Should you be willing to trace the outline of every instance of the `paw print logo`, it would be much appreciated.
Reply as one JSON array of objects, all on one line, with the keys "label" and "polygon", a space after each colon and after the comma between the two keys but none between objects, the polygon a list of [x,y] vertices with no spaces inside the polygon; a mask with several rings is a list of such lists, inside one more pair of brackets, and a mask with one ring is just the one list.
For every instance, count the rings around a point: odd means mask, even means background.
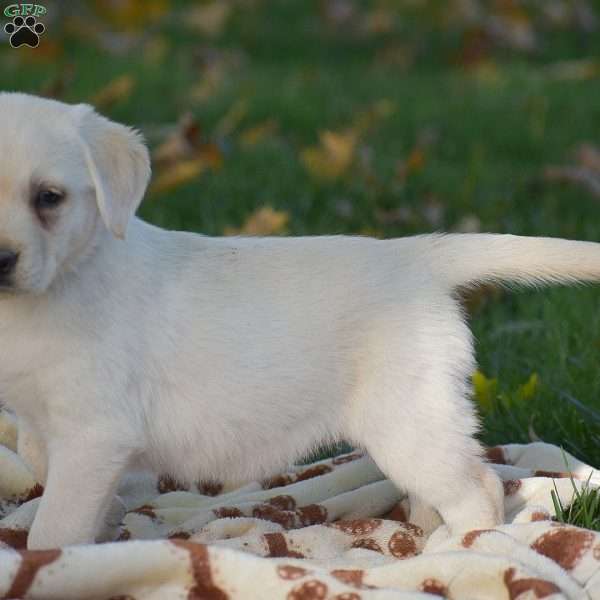
[{"label": "paw print logo", "polygon": [[44,25],[36,20],[35,16],[27,16],[25,19],[20,16],[15,16],[12,22],[8,23],[4,26],[4,31],[10,35],[10,43],[13,48],[17,48],[24,45],[34,48],[38,46],[39,42],[39,36],[43,34],[45,30]]}]

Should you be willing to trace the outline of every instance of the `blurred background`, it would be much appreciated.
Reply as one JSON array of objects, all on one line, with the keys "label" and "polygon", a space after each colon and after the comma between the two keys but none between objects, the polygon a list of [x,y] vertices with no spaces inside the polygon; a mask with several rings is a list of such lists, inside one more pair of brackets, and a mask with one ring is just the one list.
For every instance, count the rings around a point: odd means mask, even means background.
[{"label": "blurred background", "polygon": [[[12,48],[4,32],[0,52],[0,82],[3,90],[20,90],[72,102],[89,102],[112,118],[141,128],[153,150],[154,176],[140,215],[159,226],[216,234],[294,235],[348,233],[385,238],[439,230],[471,232],[486,231],[600,240],[600,4],[589,0],[221,0],[185,2],[172,0],[108,0],[65,2],[46,0],[40,20],[45,26],[38,48]],[[487,443],[552,441],[600,467],[600,287],[510,293],[486,286],[465,299],[476,337],[480,371],[474,375],[475,394],[484,422],[483,438]]]}]

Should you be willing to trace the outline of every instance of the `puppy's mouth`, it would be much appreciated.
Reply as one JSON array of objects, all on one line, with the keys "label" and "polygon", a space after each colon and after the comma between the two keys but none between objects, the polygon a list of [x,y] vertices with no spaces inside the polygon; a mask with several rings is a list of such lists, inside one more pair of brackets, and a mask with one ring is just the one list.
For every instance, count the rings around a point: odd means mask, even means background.
[{"label": "puppy's mouth", "polygon": [[8,294],[13,295],[19,292],[19,291],[13,284],[9,283],[4,283],[0,282],[0,295],[4,295]]},{"label": "puppy's mouth", "polygon": [[0,283],[0,301],[4,298],[6,298],[18,296],[22,296],[30,294],[36,294],[36,290],[23,287],[17,284],[6,284]]},{"label": "puppy's mouth", "polygon": [[13,278],[6,279],[0,279],[0,297],[7,296],[19,295],[27,291],[22,286],[20,281],[18,281]]}]

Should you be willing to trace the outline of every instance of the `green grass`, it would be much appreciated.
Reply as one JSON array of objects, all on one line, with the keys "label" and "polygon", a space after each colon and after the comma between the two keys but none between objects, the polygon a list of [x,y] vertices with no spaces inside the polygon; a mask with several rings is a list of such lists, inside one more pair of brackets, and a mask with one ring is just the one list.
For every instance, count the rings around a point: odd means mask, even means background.
[{"label": "green grass", "polygon": [[[392,30],[381,34],[355,35],[350,27],[331,27],[321,17],[321,2],[258,1],[238,3],[222,33],[211,39],[182,25],[183,13],[173,12],[169,18],[152,26],[152,36],[167,47],[162,58],[149,59],[145,47],[114,55],[66,26],[68,10],[51,22],[38,53],[5,48],[0,51],[0,87],[39,93],[71,64],[75,74],[60,97],[67,101],[89,101],[100,88],[119,75],[132,74],[137,82],[132,94],[104,110],[112,118],[137,125],[150,134],[158,125],[172,124],[188,109],[199,120],[204,138],[218,144],[223,156],[223,166],[163,195],[147,198],[140,215],[158,225],[219,235],[228,226],[240,226],[252,211],[265,204],[290,213],[289,234],[357,233],[371,230],[386,238],[455,227],[466,216],[476,215],[483,231],[600,240],[599,201],[580,188],[546,183],[540,175],[546,165],[567,163],[576,144],[600,139],[600,78],[562,82],[549,77],[546,67],[559,60],[584,59],[600,55],[600,34],[539,25],[540,50],[532,54],[492,47],[486,58],[495,70],[490,77],[459,65],[464,46],[461,27],[447,24],[440,2],[409,3],[394,15]],[[528,441],[531,429],[545,441],[558,443],[590,463],[600,466],[600,319],[598,286],[501,294],[486,301],[471,318],[481,367],[487,376],[499,378],[498,393],[508,396],[535,371],[541,383],[537,392],[525,401],[498,401],[484,415],[483,439],[489,443]],[[392,102],[396,111],[372,126],[363,136],[356,165],[339,179],[328,183],[309,176],[299,157],[303,149],[318,142],[319,131],[347,128],[359,113],[384,98]],[[436,141],[427,151],[423,167],[401,182],[396,175],[398,161],[406,159],[424,130],[435,132]],[[204,80],[206,57],[229,57],[221,85],[201,102],[190,91]],[[248,149],[239,144],[239,132],[272,118],[278,122],[277,132]],[[247,110],[230,134],[218,136],[218,126],[225,115],[242,100]],[[408,223],[378,223],[377,212],[403,206],[413,211]],[[413,55],[406,65],[391,64],[380,58],[394,47]],[[444,208],[441,217],[432,223],[425,208],[432,198]],[[359,9],[375,6],[394,7],[386,2],[357,2]],[[57,43],[59,53],[44,60],[49,42]],[[192,3],[172,2],[173,11],[184,11]],[[351,209],[340,215],[340,204]]]},{"label": "green grass", "polygon": [[561,503],[555,491],[551,491],[556,513],[556,519],[558,522],[568,524],[593,530],[600,531],[600,489],[587,486],[580,490],[574,491],[574,498],[571,504],[565,508]]},{"label": "green grass", "polygon": [[[573,525],[593,530],[600,531],[600,488],[595,488],[590,485],[590,479],[592,475],[591,472],[588,480],[584,482],[582,486],[578,488],[572,475],[570,479],[573,489],[573,494],[570,502],[564,505],[560,498],[555,483],[554,486],[555,489],[551,491],[551,495],[555,511],[555,520],[561,523]],[[564,455],[565,463],[568,469],[568,461]]]}]

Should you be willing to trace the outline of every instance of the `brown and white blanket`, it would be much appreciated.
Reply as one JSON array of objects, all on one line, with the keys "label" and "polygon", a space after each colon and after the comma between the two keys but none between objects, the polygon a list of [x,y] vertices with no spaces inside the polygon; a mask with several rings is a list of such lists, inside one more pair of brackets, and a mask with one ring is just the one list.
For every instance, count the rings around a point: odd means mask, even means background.
[{"label": "brown and white blanket", "polygon": [[[25,551],[27,531],[32,522],[42,490],[16,452],[17,425],[9,413],[0,411],[0,598],[135,600],[224,600],[228,599],[349,600],[436,598],[503,599],[571,598],[600,599],[600,533],[555,523],[551,492],[555,485],[564,504],[568,504],[574,493],[560,448],[544,443],[492,447],[487,454],[505,485],[506,523],[492,530],[474,530],[461,537],[451,537],[442,524],[427,533],[410,523],[410,508],[403,492],[386,480],[370,458],[358,451],[297,468],[268,481],[254,482],[237,489],[225,489],[211,481],[184,488],[166,476],[159,478],[148,473],[132,473],[123,481],[119,494],[126,506],[126,516],[116,532],[117,542],[40,551]],[[568,468],[580,485],[591,475],[591,484],[600,485],[600,472],[568,455]]]}]

